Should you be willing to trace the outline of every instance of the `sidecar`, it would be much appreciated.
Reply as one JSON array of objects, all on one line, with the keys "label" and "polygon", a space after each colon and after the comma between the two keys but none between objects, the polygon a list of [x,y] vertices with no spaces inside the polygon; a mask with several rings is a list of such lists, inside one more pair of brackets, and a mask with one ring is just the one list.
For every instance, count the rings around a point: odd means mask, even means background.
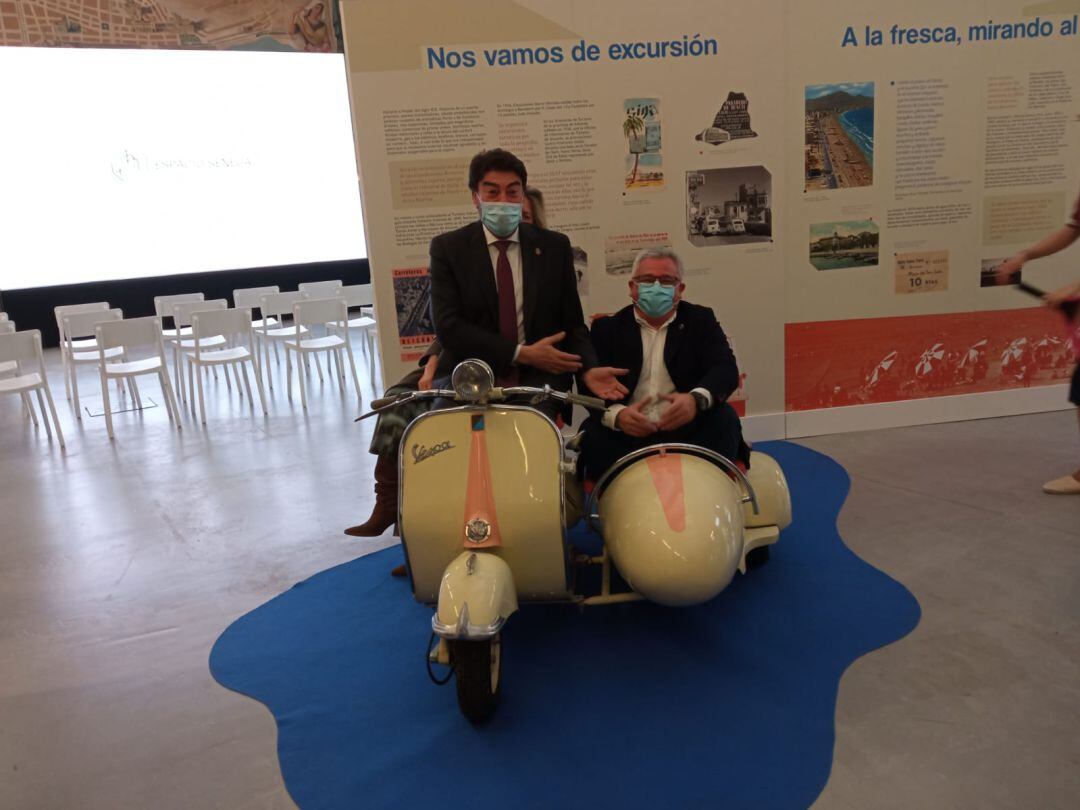
[{"label": "sidecar", "polygon": [[663,443],[624,456],[597,484],[592,493],[599,506],[598,517],[607,555],[634,592],[651,601],[670,606],[686,606],[709,601],[728,585],[736,572],[767,560],[768,547],[778,540],[780,531],[791,523],[791,503],[787,483],[776,461],[766,454],[752,451],[749,477],[728,459],[697,446]]}]

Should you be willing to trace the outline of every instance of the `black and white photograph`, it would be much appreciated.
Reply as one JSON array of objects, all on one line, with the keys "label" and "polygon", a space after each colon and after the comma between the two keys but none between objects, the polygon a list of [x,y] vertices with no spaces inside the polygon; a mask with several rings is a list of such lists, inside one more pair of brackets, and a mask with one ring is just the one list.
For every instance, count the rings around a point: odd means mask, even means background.
[{"label": "black and white photograph", "polygon": [[579,296],[587,296],[589,293],[588,272],[588,253],[582,248],[576,245],[572,247],[573,262],[577,284],[577,289]]},{"label": "black and white photograph", "polygon": [[1022,274],[1022,270],[1018,270],[1011,278],[999,285],[996,276],[997,267],[1007,259],[1007,257],[982,258],[980,272],[980,287],[984,288],[1000,286],[1017,286],[1021,280]]},{"label": "black and white photograph", "polygon": [[687,233],[689,241],[697,247],[764,242],[772,242],[771,175],[762,165],[732,168],[710,169],[687,172]]}]

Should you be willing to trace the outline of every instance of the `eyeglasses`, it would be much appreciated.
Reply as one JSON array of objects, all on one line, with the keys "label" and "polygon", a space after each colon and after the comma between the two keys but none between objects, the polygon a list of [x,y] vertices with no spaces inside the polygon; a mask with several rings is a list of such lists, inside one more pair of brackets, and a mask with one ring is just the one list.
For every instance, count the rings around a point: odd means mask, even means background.
[{"label": "eyeglasses", "polygon": [[676,287],[680,282],[678,278],[674,276],[658,276],[642,275],[632,279],[633,282],[638,284],[651,285],[657,282],[663,287]]}]

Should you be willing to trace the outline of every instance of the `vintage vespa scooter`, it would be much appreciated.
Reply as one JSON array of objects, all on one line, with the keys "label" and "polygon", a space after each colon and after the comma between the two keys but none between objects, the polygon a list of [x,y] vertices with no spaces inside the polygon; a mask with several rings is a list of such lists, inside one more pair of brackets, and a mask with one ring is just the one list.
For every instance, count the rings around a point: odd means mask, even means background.
[{"label": "vintage vespa scooter", "polygon": [[[586,520],[603,535],[604,547],[599,557],[573,553],[564,531],[579,521],[581,500],[564,436],[551,419],[529,404],[510,404],[509,400],[531,398],[531,405],[550,399],[602,410],[603,400],[545,388],[495,386],[491,369],[480,360],[465,360],[453,370],[451,389],[414,392],[372,402],[375,409],[361,418],[419,399],[445,398],[455,404],[420,415],[407,427],[400,443],[399,528],[415,599],[435,607],[428,656],[428,671],[439,684],[456,674],[459,708],[472,723],[484,722],[496,711],[501,687],[501,636],[505,623],[522,602],[563,602],[587,606],[646,599],[670,606],[694,605],[711,599],[726,587],[736,573],[767,559],[768,548],[792,519],[786,479],[773,458],[754,451],[748,476],[726,457],[685,443],[656,445],[626,455],[595,484],[584,508]],[[587,565],[601,566],[599,593],[578,592],[576,570]],[[611,565],[630,589],[612,591]],[[439,680],[432,671],[433,663],[451,666],[451,673]]]}]

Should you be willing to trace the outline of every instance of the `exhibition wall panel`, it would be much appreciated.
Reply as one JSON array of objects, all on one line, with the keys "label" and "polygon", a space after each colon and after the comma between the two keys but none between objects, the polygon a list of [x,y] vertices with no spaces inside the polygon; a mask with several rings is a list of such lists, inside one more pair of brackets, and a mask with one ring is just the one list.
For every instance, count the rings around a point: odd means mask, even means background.
[{"label": "exhibition wall panel", "polygon": [[[895,3],[834,1],[814,4],[767,0],[724,14],[704,0],[665,3],[559,0],[484,5],[426,0],[343,0],[342,19],[358,152],[388,382],[405,371],[433,337],[427,305],[427,246],[432,236],[476,218],[464,182],[468,159],[481,149],[499,145],[518,153],[548,200],[549,226],[571,237],[586,313],[608,313],[626,304],[629,263],[640,246],[670,244],[687,260],[687,298],[713,307],[734,345],[745,380],[737,396],[749,417],[987,392],[1059,384],[1069,361],[1058,322],[1012,288],[984,286],[997,262],[1063,222],[1080,186],[1075,150],[1080,92],[1077,10],[1065,3],[1023,7],[1011,2]],[[1067,255],[1026,268],[1030,281],[1051,288],[1070,278]]]}]

